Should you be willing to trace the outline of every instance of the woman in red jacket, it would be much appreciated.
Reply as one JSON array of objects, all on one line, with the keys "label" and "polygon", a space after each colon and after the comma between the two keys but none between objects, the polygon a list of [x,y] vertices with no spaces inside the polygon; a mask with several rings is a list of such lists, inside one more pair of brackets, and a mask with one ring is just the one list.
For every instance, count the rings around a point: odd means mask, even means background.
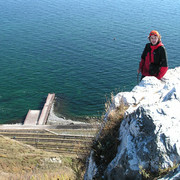
[{"label": "woman in red jacket", "polygon": [[164,76],[168,69],[167,58],[166,50],[164,46],[161,41],[161,37],[158,31],[152,30],[150,33],[148,38],[149,38],[150,43],[147,43],[141,57],[141,61],[139,65],[138,73],[140,73],[141,71],[142,77],[141,79],[145,77],[146,76],[154,76],[159,79],[160,79]]}]

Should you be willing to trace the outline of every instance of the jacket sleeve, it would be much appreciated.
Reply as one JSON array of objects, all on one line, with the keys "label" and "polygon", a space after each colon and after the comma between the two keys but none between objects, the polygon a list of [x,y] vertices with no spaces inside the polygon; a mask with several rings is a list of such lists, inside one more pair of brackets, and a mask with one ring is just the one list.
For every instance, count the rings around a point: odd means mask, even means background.
[{"label": "jacket sleeve", "polygon": [[158,75],[157,78],[160,79],[164,76],[168,69],[167,56],[166,50],[164,46],[161,46],[160,52],[161,56],[160,57],[161,59],[160,70]]},{"label": "jacket sleeve", "polygon": [[162,67],[161,66],[160,71],[157,77],[159,79],[160,79],[164,76],[168,69],[168,67]]}]

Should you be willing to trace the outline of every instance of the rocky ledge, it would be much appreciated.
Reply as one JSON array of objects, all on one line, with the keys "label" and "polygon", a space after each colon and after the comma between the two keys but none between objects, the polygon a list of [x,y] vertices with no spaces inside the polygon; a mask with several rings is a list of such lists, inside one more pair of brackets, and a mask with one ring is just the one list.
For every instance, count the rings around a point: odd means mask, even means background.
[{"label": "rocky ledge", "polygon": [[[104,179],[121,179],[142,179],[142,174],[139,172],[143,169],[144,171],[156,173],[161,169],[166,169],[170,167],[177,166],[180,162],[180,139],[179,141],[180,133],[180,67],[168,70],[165,76],[160,81],[154,77],[145,77],[138,85],[133,88],[131,92],[121,92],[116,95],[107,115],[112,111],[117,108],[123,103],[124,105],[129,106],[124,115],[124,117],[119,130],[119,138],[120,144],[118,148],[118,152],[115,157],[108,166],[104,174]],[[96,165],[91,156],[89,162],[87,169],[85,179],[91,180],[96,173]],[[171,171],[171,178],[173,179],[180,178],[180,168],[177,168],[174,174]]]}]

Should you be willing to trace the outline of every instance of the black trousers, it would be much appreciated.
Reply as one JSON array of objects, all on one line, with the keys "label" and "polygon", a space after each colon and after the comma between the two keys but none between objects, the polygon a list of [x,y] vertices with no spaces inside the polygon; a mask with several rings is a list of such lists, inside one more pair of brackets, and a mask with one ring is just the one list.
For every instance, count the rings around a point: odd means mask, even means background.
[{"label": "black trousers", "polygon": [[144,76],[142,75],[140,81],[146,76]]}]

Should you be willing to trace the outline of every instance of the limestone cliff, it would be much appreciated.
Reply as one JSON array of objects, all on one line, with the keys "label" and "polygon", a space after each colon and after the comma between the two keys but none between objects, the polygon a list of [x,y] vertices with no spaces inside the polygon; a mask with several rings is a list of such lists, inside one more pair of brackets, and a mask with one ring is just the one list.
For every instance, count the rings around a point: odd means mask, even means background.
[{"label": "limestone cliff", "polygon": [[[131,92],[122,92],[116,95],[107,115],[116,108],[118,108],[122,103],[129,106],[124,115],[124,117],[119,130],[119,138],[120,144],[116,156],[108,166],[104,174],[104,179],[140,179],[143,177],[140,173],[141,169],[153,172],[156,172],[160,169],[166,169],[180,163],[180,139],[179,141],[180,133],[180,67],[168,70],[165,76],[160,81],[154,77],[146,77],[136,86],[135,86]],[[93,160],[93,156],[91,156],[89,165],[87,168],[85,179],[91,180],[96,173],[96,166]],[[180,177],[179,170],[176,175]]]}]

